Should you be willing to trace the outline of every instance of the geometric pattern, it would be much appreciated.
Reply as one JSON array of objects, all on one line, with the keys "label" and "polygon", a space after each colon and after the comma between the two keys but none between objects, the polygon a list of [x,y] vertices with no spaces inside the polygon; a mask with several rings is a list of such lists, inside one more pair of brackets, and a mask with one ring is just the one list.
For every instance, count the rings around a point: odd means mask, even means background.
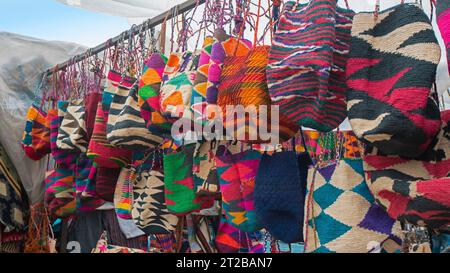
[{"label": "geometric pattern", "polygon": [[400,223],[389,217],[385,211],[377,205],[367,186],[364,176],[362,159],[342,159],[338,163],[334,163],[322,168],[310,169],[308,176],[308,200],[305,206],[306,214],[304,235],[306,239],[305,248],[306,252],[363,253],[368,252],[367,246],[372,241],[376,241],[383,246],[385,242],[392,240],[400,242],[401,230]]},{"label": "geometric pattern", "polygon": [[83,153],[87,151],[88,141],[86,126],[86,113],[84,103],[84,99],[80,99],[70,102],[66,112],[59,128],[57,142],[57,147],[63,150],[73,150],[78,151]]},{"label": "geometric pattern", "polygon": [[450,2],[447,0],[437,0],[435,4],[436,6],[436,10],[437,24],[438,26],[446,47],[447,55],[447,61],[449,72],[450,74]]},{"label": "geometric pattern", "polygon": [[29,109],[26,116],[26,125],[22,137],[22,147],[26,155],[30,158],[34,160],[39,160],[46,155],[50,153],[50,134],[49,129],[46,125],[46,113],[42,111],[39,107],[33,104]]}]

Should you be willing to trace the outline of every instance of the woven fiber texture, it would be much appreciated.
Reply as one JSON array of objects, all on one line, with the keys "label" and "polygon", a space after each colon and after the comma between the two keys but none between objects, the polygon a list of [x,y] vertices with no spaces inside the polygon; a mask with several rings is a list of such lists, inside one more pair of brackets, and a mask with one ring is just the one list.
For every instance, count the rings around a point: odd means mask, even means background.
[{"label": "woven fiber texture", "polygon": [[372,192],[378,201],[391,217],[404,221],[432,228],[438,228],[450,224],[450,202],[449,198],[450,182],[450,111],[444,111],[442,115],[443,124],[440,132],[433,143],[436,143],[419,158],[415,159],[408,159],[396,156],[388,156],[375,149],[367,149],[367,153],[364,158],[365,164],[366,179]]},{"label": "woven fiber texture", "polygon": [[[310,169],[308,176],[308,199],[305,206],[305,212],[308,216],[305,220],[304,232],[306,243],[305,252],[365,253],[369,251],[368,244],[372,241],[380,243],[383,248],[384,241],[394,240],[401,244],[400,235],[400,223],[389,217],[385,211],[375,203],[375,200],[369,190],[364,177],[363,164],[362,159],[343,159],[338,162],[316,169]],[[386,252],[396,251],[385,247]]]},{"label": "woven fiber texture", "polygon": [[[258,221],[277,239],[286,243],[303,242],[303,232],[304,210],[306,191],[306,180],[308,165],[313,164],[307,153],[304,153],[300,159],[295,152],[280,152],[272,155],[264,154],[261,160],[256,178],[255,193],[255,208]],[[302,164],[302,169],[298,164]],[[302,171],[302,176],[299,172]]]},{"label": "woven fiber texture", "polygon": [[78,99],[70,102],[67,108],[67,110],[64,116],[58,131],[57,145],[59,149],[85,153],[88,147],[88,137],[86,129],[86,113],[84,104],[84,100]]},{"label": "woven fiber texture", "polygon": [[350,56],[347,66],[347,73],[349,90],[347,94],[349,119],[353,130],[360,140],[378,148],[386,154],[410,157],[417,157],[427,149],[438,132],[441,124],[438,103],[435,97],[435,92],[430,90],[435,79],[437,66],[440,58],[440,49],[428,17],[418,6],[410,4],[402,4],[380,13],[375,21],[374,13],[360,13],[355,16],[352,31],[352,38]]},{"label": "woven fiber texture", "polygon": [[50,215],[58,218],[62,218],[67,217],[75,213],[77,208],[76,201],[76,197],[74,179],[74,171],[71,169],[61,168],[57,168],[48,174],[45,180],[45,197],[44,195],[45,206],[48,210]]},{"label": "woven fiber texture", "polygon": [[193,170],[192,168],[195,189],[198,196],[213,196],[220,192],[220,187],[218,175],[216,165],[215,158],[219,145],[219,141],[208,141],[203,143],[197,143],[193,158]]},{"label": "woven fiber texture", "polygon": [[80,156],[77,160],[75,172],[75,184],[76,194],[77,212],[87,212],[92,211],[103,205],[104,201],[98,196],[95,190],[96,176],[97,169],[92,160],[88,158],[85,154],[80,154]]},{"label": "woven fiber texture", "polygon": [[126,149],[116,147],[110,144],[107,139],[107,129],[108,115],[115,91],[116,90],[121,79],[121,75],[114,71],[109,71],[108,76],[107,85],[102,94],[102,100],[97,109],[93,134],[89,144],[89,148],[87,154],[89,158],[93,159],[96,164],[100,167],[111,168],[120,168],[125,166],[131,162],[131,151]]},{"label": "woven fiber texture", "polygon": [[160,90],[163,72],[168,60],[167,57],[160,53],[153,53],[148,60],[146,60],[143,74],[139,82],[139,89],[138,93],[140,100],[142,118],[145,120],[148,130],[155,135],[164,136],[170,135],[171,124],[163,117],[160,111]]},{"label": "woven fiber texture", "polygon": [[146,150],[155,148],[163,142],[163,138],[159,136],[152,134],[147,128],[144,120],[141,116],[141,112],[138,103],[138,85],[136,82],[131,89],[125,102],[122,106],[122,109],[118,115],[111,130],[107,135],[107,139],[112,145],[133,150]]},{"label": "woven fiber texture", "polygon": [[121,170],[120,168],[105,168],[97,166],[96,182],[95,186],[95,190],[99,197],[106,201],[110,202],[114,202],[114,194],[116,186]]},{"label": "woven fiber texture", "polygon": [[50,132],[46,122],[47,114],[42,111],[39,107],[33,104],[28,110],[26,117],[26,123],[22,138],[22,147],[25,153],[29,158],[37,161],[41,159],[46,155],[50,153]]},{"label": "woven fiber texture", "polygon": [[250,233],[241,231],[237,228],[230,224],[223,218],[220,223],[215,242],[217,249],[219,253],[264,253],[264,245],[261,243],[262,235],[259,231]]},{"label": "woven fiber texture", "polygon": [[254,198],[255,180],[261,157],[261,152],[250,150],[240,153],[223,155],[219,153],[216,157],[216,163],[222,195],[222,206],[226,216],[226,221],[240,230],[247,232],[253,232],[261,229],[261,225],[257,219],[254,204]]},{"label": "woven fiber texture", "polygon": [[136,174],[134,169],[126,168],[122,168],[117,181],[115,190],[114,195],[114,205],[116,213],[119,218],[126,219],[132,219],[132,214],[131,216],[133,197],[132,195],[133,191],[133,185],[132,181],[134,181]]},{"label": "woven fiber texture", "polygon": [[94,92],[87,95],[85,99],[85,119],[85,123],[87,134],[88,141],[90,141],[93,133],[98,104],[101,103],[102,95],[102,94],[98,92]]},{"label": "woven fiber texture", "polygon": [[439,28],[440,32],[445,44],[447,53],[447,61],[449,72],[450,75],[450,2],[447,0],[437,0],[436,2],[436,6],[437,24]]},{"label": "woven fiber texture", "polygon": [[275,33],[269,57],[269,64],[267,68],[267,75],[270,94],[273,103],[280,106],[280,111],[299,125],[325,132],[331,131],[339,126],[346,117],[346,110],[345,93],[347,89],[345,81],[345,68],[348,55],[350,32],[354,11],[337,8],[335,0],[314,0],[307,4],[298,4],[294,1],[287,2]]}]

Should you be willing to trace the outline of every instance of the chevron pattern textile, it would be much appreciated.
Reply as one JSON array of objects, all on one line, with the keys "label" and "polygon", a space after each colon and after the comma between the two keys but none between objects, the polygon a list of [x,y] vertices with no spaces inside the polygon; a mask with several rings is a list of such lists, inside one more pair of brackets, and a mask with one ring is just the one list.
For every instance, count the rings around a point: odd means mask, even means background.
[{"label": "chevron pattern textile", "polygon": [[83,99],[79,99],[70,102],[65,113],[58,131],[57,147],[62,150],[66,150],[83,153],[87,152],[88,144],[88,137],[86,127],[86,110]]},{"label": "chevron pattern textile", "polygon": [[46,155],[50,153],[50,131],[46,120],[48,115],[43,111],[36,105],[32,104],[27,112],[26,119],[26,123],[21,142],[22,148],[27,156],[31,159],[37,161],[41,159]]}]

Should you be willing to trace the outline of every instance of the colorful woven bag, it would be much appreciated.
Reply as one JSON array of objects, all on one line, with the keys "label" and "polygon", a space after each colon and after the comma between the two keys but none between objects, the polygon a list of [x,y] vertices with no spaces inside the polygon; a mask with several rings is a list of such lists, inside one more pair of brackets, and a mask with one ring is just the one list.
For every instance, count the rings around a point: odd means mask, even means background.
[{"label": "colorful woven bag", "polygon": [[443,111],[442,115],[443,127],[431,146],[421,157],[414,159],[408,159],[397,156],[389,156],[374,148],[367,148],[366,154],[364,158],[366,177],[369,187],[380,205],[384,208],[392,218],[411,223],[436,229],[450,224],[450,111]]},{"label": "colorful woven bag", "polygon": [[263,235],[259,232],[253,232],[251,233],[243,232],[227,222],[224,218],[221,220],[215,241],[216,246],[219,253],[264,253],[264,245],[260,242]]},{"label": "colorful woven bag", "polygon": [[437,24],[439,28],[440,32],[445,44],[447,52],[447,63],[449,71],[449,75],[450,73],[450,2],[446,0],[435,0],[437,20]]},{"label": "colorful woven bag", "polygon": [[104,232],[98,242],[96,246],[92,251],[92,253],[100,254],[108,254],[106,253],[112,254],[110,253],[117,254],[119,253],[124,254],[130,254],[141,253],[139,254],[148,253],[145,251],[140,249],[130,248],[125,247],[121,246],[112,245],[108,243],[107,233],[105,232]]},{"label": "colorful woven bag", "polygon": [[75,213],[77,208],[74,178],[74,170],[67,168],[58,168],[50,172],[49,172],[45,180],[45,197],[44,195],[45,206],[48,210],[51,215],[56,218],[64,218],[69,216]]},{"label": "colorful woven bag", "polygon": [[219,142],[215,141],[207,141],[209,142],[197,143],[193,158],[193,170],[192,168],[194,182],[194,186],[197,196],[214,196],[220,193],[220,185],[215,161],[215,157],[219,146]]},{"label": "colorful woven bag", "polygon": [[85,118],[86,122],[85,122],[88,139],[90,141],[93,134],[93,130],[94,130],[97,108],[101,102],[102,96],[102,94],[98,92],[95,92],[88,94],[85,99]]},{"label": "colorful woven bag", "polygon": [[29,109],[26,116],[26,125],[23,133],[22,140],[22,147],[26,155],[31,159],[37,161],[41,159],[46,155],[50,153],[50,132],[47,121],[47,114],[43,111],[37,105],[33,104]]},{"label": "colorful woven bag", "polygon": [[347,93],[347,104],[349,120],[353,130],[360,140],[378,148],[386,154],[410,157],[417,157],[427,149],[439,131],[441,123],[438,104],[435,93],[431,88],[436,76],[436,71],[440,58],[440,49],[429,19],[422,9],[412,4],[402,4],[379,13],[376,19],[374,13],[360,13],[355,16],[352,31],[352,38],[350,56],[347,65],[347,82],[349,89]]},{"label": "colorful woven bag", "polygon": [[117,168],[111,169],[113,168],[105,168],[97,166],[97,172],[96,177],[95,190],[98,196],[104,200],[110,202],[114,202],[114,195],[117,183],[121,170],[122,169]]},{"label": "colorful woven bag", "polygon": [[[369,251],[369,244],[373,241],[379,243],[383,248],[383,244],[393,241],[397,242],[399,248],[401,244],[401,230],[400,223],[389,217],[385,211],[375,203],[375,199],[369,190],[364,177],[363,162],[361,158],[358,159],[342,159],[321,167],[317,166],[309,171],[307,199],[305,210],[306,216],[304,226],[305,252],[365,253]],[[385,247],[385,251],[394,252],[400,250]]]},{"label": "colorful woven bag", "polygon": [[85,212],[92,211],[98,208],[104,204],[104,200],[100,199],[95,190],[96,176],[97,169],[92,160],[88,158],[85,154],[80,154],[80,156],[77,160],[75,172],[75,185],[77,202],[77,212]]},{"label": "colorful woven bag", "polygon": [[[110,116],[115,112],[110,112],[108,120],[108,126],[113,123],[112,128],[108,131],[107,138],[112,145],[133,150],[146,150],[155,148],[163,142],[163,138],[153,134],[147,129],[145,122],[141,115],[140,109],[138,105],[138,85],[136,82],[131,89],[117,117],[113,118]],[[118,108],[121,102],[115,104],[117,97],[121,94],[117,93],[114,98],[113,102]],[[113,122],[114,118],[116,122]]]},{"label": "colorful woven bag", "polygon": [[139,82],[139,89],[138,94],[141,101],[141,114],[146,123],[147,129],[153,134],[161,136],[166,136],[170,135],[171,124],[163,117],[160,111],[160,90],[163,72],[168,60],[167,57],[160,53],[153,53],[148,60],[146,60],[143,74]]},{"label": "colorful woven bag", "polygon": [[219,152],[215,157],[222,195],[222,206],[226,216],[226,221],[240,230],[247,232],[253,232],[261,229],[261,226],[257,219],[254,206],[254,197],[255,179],[258,169],[261,157],[261,153],[254,150],[249,150],[235,154],[222,154]]},{"label": "colorful woven bag", "polygon": [[132,214],[131,216],[133,198],[132,193],[133,195],[133,182],[136,175],[134,168],[122,168],[116,184],[114,195],[114,205],[116,213],[119,218],[127,220],[132,218]]},{"label": "colorful woven bag", "polygon": [[114,95],[115,89],[117,89],[119,83],[122,77],[119,73],[111,70],[108,74],[108,78],[107,85],[102,94],[102,100],[97,109],[93,134],[89,144],[89,148],[87,153],[88,157],[94,160],[98,167],[111,168],[121,168],[130,163],[132,151],[125,149],[116,147],[110,144],[107,140],[106,130],[108,119],[108,115]]},{"label": "colorful woven bag", "polygon": [[199,59],[200,52],[185,52],[183,53],[172,53],[169,57],[168,61],[163,74],[163,81],[160,92],[160,100],[161,112],[169,121],[174,122],[178,117],[182,117],[187,109],[189,108],[192,92],[194,85]]},{"label": "colorful woven bag", "polygon": [[86,113],[83,99],[78,99],[70,102],[65,113],[58,131],[57,143],[57,147],[62,150],[66,150],[83,153],[87,152],[88,144],[88,137],[86,127]]},{"label": "colorful woven bag", "polygon": [[184,215],[195,211],[199,211],[204,208],[210,208],[213,204],[208,200],[207,202],[195,195],[194,182],[192,173],[193,161],[193,155],[196,147],[195,143],[180,147],[180,150],[170,154],[165,154],[163,159],[165,191],[165,198],[167,207],[170,212],[176,215]]},{"label": "colorful woven bag", "polygon": [[306,4],[299,4],[294,1],[288,1],[280,18],[274,36],[269,58],[269,64],[267,68],[267,76],[270,93],[273,103],[280,106],[280,112],[299,125],[325,132],[331,131],[339,126],[346,117],[346,109],[345,94],[347,89],[345,81],[345,68],[349,45],[350,31],[352,24],[353,11],[337,7],[335,0],[313,0]]}]

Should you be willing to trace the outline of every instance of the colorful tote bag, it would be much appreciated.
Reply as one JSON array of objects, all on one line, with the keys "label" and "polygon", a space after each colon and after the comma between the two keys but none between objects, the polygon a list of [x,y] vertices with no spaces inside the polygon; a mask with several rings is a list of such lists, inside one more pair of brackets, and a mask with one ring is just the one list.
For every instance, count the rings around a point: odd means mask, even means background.
[{"label": "colorful tote bag", "polygon": [[126,168],[122,168],[117,181],[115,190],[114,195],[114,204],[117,216],[120,218],[127,220],[132,218],[131,212],[132,208],[133,196],[132,197],[133,189],[133,184],[132,182],[136,175],[134,169]]},{"label": "colorful tote bag", "polygon": [[378,243],[382,246],[386,243],[385,251],[394,252],[399,249],[388,248],[387,245],[392,245],[392,241],[397,242],[399,248],[401,244],[401,230],[400,223],[389,217],[385,211],[375,203],[375,199],[369,190],[364,177],[363,162],[361,158],[358,159],[344,159],[324,166],[311,169],[308,174],[308,186],[307,201],[305,207],[306,216],[304,226],[305,252],[367,253],[369,245],[372,241]]},{"label": "colorful tote bag", "polygon": [[195,79],[194,86],[192,93],[190,105],[192,110],[194,114],[194,121],[201,124],[207,118],[206,111],[207,102],[206,101],[206,96],[208,80],[208,71],[210,66],[211,54],[212,46],[214,41],[214,37],[208,36],[204,39],[202,50],[200,54],[198,66]]},{"label": "colorful tote bag", "polygon": [[364,158],[366,177],[371,190],[378,202],[392,218],[418,225],[434,228],[439,228],[450,224],[450,219],[450,125],[450,111],[443,111],[442,116],[443,125],[440,132],[433,142],[434,146],[430,147],[422,156],[416,159],[408,159],[397,156],[389,156],[374,148],[367,148],[366,154]]},{"label": "colorful tote bag", "polygon": [[77,152],[86,153],[88,146],[88,137],[86,127],[86,113],[84,104],[84,100],[78,99],[70,102],[65,113],[58,131],[57,147],[62,150],[67,150]]},{"label": "colorful tote bag", "polygon": [[194,182],[192,174],[193,160],[193,156],[196,146],[194,143],[181,147],[180,150],[171,154],[165,154],[163,159],[165,191],[165,199],[168,211],[176,215],[184,215],[195,211],[199,211],[204,208],[208,208],[212,206],[211,202],[203,200],[196,196],[194,186]]},{"label": "colorful tote bag", "polygon": [[345,81],[345,69],[349,45],[350,33],[354,11],[340,8],[335,5],[337,1],[333,0],[322,1],[314,0],[306,4],[298,4],[294,1],[288,1],[285,5],[284,11],[280,18],[274,35],[273,42],[269,56],[269,64],[267,68],[267,76],[270,93],[273,103],[280,106],[280,112],[299,125],[324,132],[330,131],[338,127],[346,117],[346,109],[345,94],[347,89]]},{"label": "colorful tote bag", "polygon": [[75,172],[75,182],[76,196],[77,212],[87,212],[92,211],[102,206],[105,202],[96,194],[95,188],[97,169],[92,160],[88,158],[85,154],[80,154],[80,156],[77,160]]},{"label": "colorful tote bag", "polygon": [[167,57],[160,53],[153,53],[148,60],[146,60],[143,74],[139,82],[139,89],[138,94],[141,101],[141,114],[146,123],[147,129],[153,134],[161,136],[166,136],[170,135],[171,124],[162,116],[160,109],[160,90],[163,72],[168,60]]},{"label": "colorful tote bag", "polygon": [[411,4],[402,4],[379,13],[376,19],[374,13],[360,13],[355,16],[352,31],[352,38],[350,56],[347,65],[347,82],[349,89],[347,95],[348,102],[347,106],[350,123],[354,132],[361,141],[376,147],[386,154],[410,157],[417,157],[427,149],[439,131],[441,122],[438,103],[431,88],[436,76],[436,71],[440,58],[440,49],[428,17],[418,6]]},{"label": "colorful tote bag", "polygon": [[50,172],[49,172],[45,180],[45,193],[44,197],[45,205],[51,215],[57,218],[62,218],[67,217],[75,213],[77,208],[76,201],[76,197],[74,181],[74,172],[72,169],[64,168],[58,168]]},{"label": "colorful tote bag", "polygon": [[120,253],[123,254],[148,253],[145,251],[140,249],[130,248],[119,246],[112,245],[108,243],[107,234],[108,233],[104,232],[98,242],[96,246],[92,251],[92,253],[96,253],[97,254],[101,253],[103,254],[107,253],[112,254],[110,253],[116,254]]},{"label": "colorful tote bag", "polygon": [[[113,145],[123,148],[134,150],[143,150],[152,149],[159,145],[163,142],[163,138],[159,136],[152,134],[147,128],[144,120],[141,116],[141,112],[138,103],[138,85],[136,82],[129,92],[129,94],[125,102],[122,106],[122,109],[115,120],[114,125],[108,133],[107,136],[108,141]],[[108,121],[112,121],[111,112]],[[118,95],[117,93],[113,101],[115,102]]]},{"label": "colorful tote bag", "polygon": [[254,198],[255,180],[261,157],[261,153],[254,150],[250,150],[235,154],[218,154],[216,157],[216,165],[219,176],[220,186],[222,194],[222,206],[226,217],[226,221],[240,230],[246,232],[253,232],[261,229],[261,224],[258,222],[254,206]]},{"label": "colorful tote bag", "polygon": [[215,241],[217,249],[219,253],[265,253],[264,245],[261,243],[262,235],[259,231],[250,233],[242,231],[230,224],[223,218],[219,226]]},{"label": "colorful tote bag", "polygon": [[449,1],[445,0],[436,0],[435,3],[436,7],[437,23],[438,26],[445,44],[447,52],[447,65],[448,63],[449,75],[450,73],[450,5]]},{"label": "colorful tote bag", "polygon": [[163,74],[163,82],[160,91],[160,105],[162,114],[170,121],[172,122],[178,118],[183,116],[185,111],[189,106],[194,85],[199,58],[199,53],[185,52],[183,53],[172,53],[169,58]]},{"label": "colorful tote bag", "polygon": [[107,139],[107,130],[108,116],[114,95],[115,91],[118,87],[120,81],[122,77],[119,73],[111,70],[108,75],[107,85],[102,94],[102,101],[98,104],[97,110],[92,138],[91,138],[87,155],[100,167],[109,168],[121,168],[130,163],[132,151],[125,149],[116,147],[110,144]]},{"label": "colorful tote bag", "polygon": [[96,181],[95,186],[95,190],[98,196],[104,200],[110,202],[114,202],[114,195],[118,179],[122,169],[116,168],[109,168],[97,167]]},{"label": "colorful tote bag", "polygon": [[33,104],[29,109],[26,116],[26,125],[23,133],[22,140],[22,147],[26,155],[31,159],[37,161],[41,159],[46,155],[50,153],[50,132],[47,121],[47,114],[38,107],[37,105]]},{"label": "colorful tote bag", "polygon": [[193,170],[192,168],[194,183],[195,191],[198,196],[214,196],[220,193],[220,185],[216,165],[215,158],[219,145],[219,141],[207,141],[209,142],[197,143],[193,158]]},{"label": "colorful tote bag", "polygon": [[102,94],[98,92],[95,92],[88,94],[85,99],[85,117],[86,122],[85,122],[87,134],[88,141],[90,141],[93,134],[93,130],[94,130],[97,108],[102,98]]},{"label": "colorful tote bag", "polygon": [[305,203],[307,170],[308,168],[312,163],[307,153],[298,158],[295,152],[286,151],[272,154],[274,155],[263,154],[256,178],[255,193],[255,209],[258,220],[275,238],[287,243],[303,242],[303,236],[304,206]]}]

